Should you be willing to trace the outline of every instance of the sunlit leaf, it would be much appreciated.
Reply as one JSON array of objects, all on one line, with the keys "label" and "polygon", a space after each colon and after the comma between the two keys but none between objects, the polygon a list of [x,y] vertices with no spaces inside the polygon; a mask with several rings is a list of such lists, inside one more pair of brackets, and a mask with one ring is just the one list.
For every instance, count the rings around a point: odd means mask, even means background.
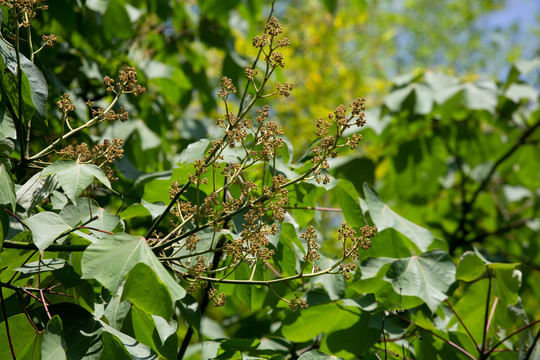
[{"label": "sunlit leaf", "polygon": [[421,251],[426,251],[429,246],[433,241],[434,237],[430,231],[419,226],[407,220],[394,212],[384,203],[382,201],[378,195],[368,184],[364,184],[364,189],[365,199],[368,206],[370,215],[378,230],[381,231],[387,228],[393,228],[409,238]]},{"label": "sunlit leaf", "polygon": [[32,232],[33,241],[37,248],[42,251],[48,247],[57,237],[71,228],[71,226],[65,222],[61,216],[52,212],[41,212],[27,219],[26,218],[26,223]]},{"label": "sunlit leaf", "polygon": [[98,179],[103,184],[111,190],[111,186],[109,181],[102,170],[94,164],[82,164],[72,161],[61,160],[63,161],[58,161],[49,166],[42,171],[42,176],[45,176],[55,174],[58,182],[68,197],[73,202],[75,202],[80,193],[85,189],[93,182],[94,178]]},{"label": "sunlit leaf", "polygon": [[185,297],[185,290],[177,284],[164,268],[148,246],[145,238],[122,233],[115,234],[106,236],[91,244],[83,254],[82,263],[83,278],[92,278],[99,281],[112,292],[115,293],[125,277],[134,266],[139,263],[143,263],[150,267],[166,285],[173,301]]},{"label": "sunlit leaf", "polygon": [[438,250],[394,261],[386,273],[385,280],[391,282],[396,292],[404,295],[415,296],[423,300],[433,313],[441,302],[447,298],[445,293],[455,280],[456,269],[450,256],[445,252]]}]

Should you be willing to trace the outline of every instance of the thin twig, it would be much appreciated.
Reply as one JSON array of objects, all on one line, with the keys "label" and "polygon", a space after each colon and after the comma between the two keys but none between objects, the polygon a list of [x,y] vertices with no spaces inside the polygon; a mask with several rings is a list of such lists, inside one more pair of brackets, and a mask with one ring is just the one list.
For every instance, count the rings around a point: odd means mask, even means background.
[{"label": "thin twig", "polygon": [[540,320],[536,320],[532,322],[521,327],[515,331],[511,333],[497,343],[488,351],[484,354],[484,358],[488,358],[488,357],[492,352],[496,351],[496,348],[510,338],[524,330],[538,323],[540,323]]},{"label": "thin twig", "polygon": [[402,316],[397,313],[393,313],[393,315],[409,323],[417,328],[430,334],[435,337],[436,337],[445,342],[449,345],[453,347],[463,353],[463,354],[471,359],[476,360],[474,356],[458,345],[451,341],[446,339],[439,335],[429,330],[418,325],[412,321]]},{"label": "thin twig", "polygon": [[480,351],[481,355],[485,352],[486,348],[486,340],[489,323],[488,316],[489,318],[489,310],[491,291],[492,283],[492,279],[489,266],[490,265],[486,264],[487,273],[488,277],[488,289],[486,303],[484,321],[484,325],[482,342]]},{"label": "thin twig", "polygon": [[5,305],[2,289],[0,287],[0,300],[2,307],[3,314],[6,331],[10,348],[13,359],[16,360],[16,357],[10,331],[9,327],[7,311]]},{"label": "thin twig", "polygon": [[537,342],[540,337],[540,329],[539,329],[530,347],[527,352],[525,359],[525,360],[530,359],[531,356],[534,348]]},{"label": "thin twig", "polygon": [[479,352],[481,351],[479,346],[475,339],[457,312],[453,307],[451,303],[450,303],[448,299],[445,300],[446,303],[450,308],[458,320],[466,331],[470,338],[473,342],[476,348]]},{"label": "thin twig", "polygon": [[22,296],[19,291],[16,291],[17,296],[22,309],[25,314],[27,318],[27,319],[34,329],[34,330],[37,334],[39,331],[38,329],[32,320],[30,316],[27,311],[26,307],[24,304]]}]

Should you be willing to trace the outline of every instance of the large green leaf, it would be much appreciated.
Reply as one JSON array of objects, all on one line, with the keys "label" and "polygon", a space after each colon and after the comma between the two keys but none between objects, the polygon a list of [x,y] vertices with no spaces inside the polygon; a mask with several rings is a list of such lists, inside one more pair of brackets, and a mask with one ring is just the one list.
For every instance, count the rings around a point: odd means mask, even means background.
[{"label": "large green leaf", "polygon": [[176,282],[161,264],[147,244],[145,238],[122,233],[118,233],[103,237],[89,246],[83,254],[82,263],[82,278],[92,278],[101,282],[106,288],[115,293],[125,277],[133,267],[139,263],[143,263],[149,266],[166,285],[173,301],[185,297],[185,290],[180,286]]},{"label": "large green leaf", "polygon": [[110,189],[112,189],[109,181],[102,170],[97,166],[93,164],[82,164],[72,161],[61,160],[54,163],[46,168],[42,172],[42,176],[45,176],[55,174],[59,183],[68,197],[73,202],[75,202],[80,193],[90,185],[95,177],[97,179],[103,184]]},{"label": "large green leaf", "polygon": [[394,228],[410,239],[418,248],[421,252],[425,252],[433,241],[434,237],[430,231],[415,224],[407,220],[393,211],[384,203],[382,201],[377,193],[366,182],[363,187],[365,196],[365,200],[369,209],[369,213],[379,232],[388,228]]},{"label": "large green leaf", "polygon": [[[326,333],[332,330],[334,326],[342,320],[340,309],[338,305],[334,303],[312,306],[304,310],[289,313],[282,322],[281,333],[286,339],[296,342],[302,342],[310,340],[321,333]],[[328,314],[333,314],[332,316],[328,316]],[[348,312],[346,316],[350,316]]]},{"label": "large green leaf", "polygon": [[166,286],[159,278],[149,266],[143,263],[137,263],[131,270],[128,275],[122,294],[121,301],[128,300],[141,309],[151,314],[160,316],[166,319],[170,319],[172,315],[173,306],[171,296]]},{"label": "large green leaf", "polygon": [[55,213],[46,211],[39,213],[27,219],[26,222],[32,233],[33,241],[37,248],[42,251],[48,247],[58,236],[71,228],[71,226],[65,222],[61,216]]},{"label": "large green leaf", "polygon": [[67,359],[66,348],[66,344],[63,335],[62,322],[59,316],[55,314],[49,321],[45,332],[43,337],[42,346],[41,344],[42,359],[49,360],[60,360]]},{"label": "large green leaf", "polygon": [[[21,313],[7,319],[11,336],[11,340],[14,348],[17,359],[23,359],[36,360],[41,359],[41,346],[43,335],[29,321],[26,315]],[[0,359],[12,359],[10,347],[6,330],[6,326],[3,321],[0,325]]]},{"label": "large green leaf", "polygon": [[436,310],[440,303],[447,298],[445,293],[455,280],[455,275],[456,271],[454,263],[448,253],[440,250],[436,250],[420,255],[394,261],[386,273],[384,280],[390,282],[397,293],[410,296],[415,296],[423,300],[433,313]]},{"label": "large green leaf", "polygon": [[[20,63],[22,71],[22,88],[21,92],[23,105],[24,121],[26,123],[30,120],[36,109],[42,117],[45,117],[45,108],[47,97],[47,85],[43,76],[39,69],[23,55],[19,53],[20,57]],[[21,114],[19,114],[19,104],[18,79],[17,75],[18,71],[17,59],[15,49],[4,41],[0,42],[0,82],[2,86],[2,93],[6,95],[6,99],[10,102],[14,112],[17,117],[21,118]]]}]

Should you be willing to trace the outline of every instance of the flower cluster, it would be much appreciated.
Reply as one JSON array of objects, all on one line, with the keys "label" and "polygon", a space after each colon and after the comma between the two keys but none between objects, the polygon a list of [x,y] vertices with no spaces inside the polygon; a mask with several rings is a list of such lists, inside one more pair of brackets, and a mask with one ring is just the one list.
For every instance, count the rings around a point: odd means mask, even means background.
[{"label": "flower cluster", "polygon": [[18,21],[21,21],[20,25],[24,27],[30,27],[30,20],[36,17],[38,9],[44,11],[48,9],[48,6],[43,4],[46,0],[0,0],[0,5],[5,6],[14,11],[13,12],[19,16]]},{"label": "flower cluster", "polygon": [[212,300],[215,307],[220,307],[225,305],[226,297],[224,292],[220,293],[215,289],[213,288],[208,290],[208,296],[210,300]]},{"label": "flower cluster", "polygon": [[223,77],[221,80],[220,86],[222,87],[220,91],[218,93],[218,97],[220,98],[227,99],[229,94],[237,92],[236,88],[233,84],[231,79],[227,77]]},{"label": "flower cluster", "polygon": [[60,99],[57,103],[57,106],[59,110],[62,114],[62,118],[68,123],[68,126],[71,119],[71,118],[66,115],[70,112],[72,112],[76,110],[76,108],[74,104],[73,104],[69,94],[65,93],[67,94],[62,95]]},{"label": "flower cluster", "polygon": [[[307,250],[304,256],[304,262],[310,262],[313,264],[320,259],[320,255],[318,251],[320,247],[317,242],[317,235],[314,227],[310,225],[306,230],[306,232],[300,235],[300,238],[307,242]],[[319,271],[321,268],[313,266],[313,271]]]},{"label": "flower cluster", "polygon": [[282,84],[278,82],[275,85],[277,90],[280,95],[287,97],[291,94],[290,93],[293,89],[293,83],[285,82]]},{"label": "flower cluster", "polygon": [[289,307],[293,310],[301,309],[305,309],[309,306],[308,305],[306,300],[299,298],[295,293],[295,298],[288,301]]},{"label": "flower cluster", "polygon": [[206,286],[207,282],[201,278],[205,273],[207,269],[206,262],[208,258],[201,256],[197,256],[195,260],[197,260],[195,264],[191,266],[188,264],[182,264],[188,269],[188,274],[194,281],[190,283],[187,291],[190,295],[194,293],[197,287],[201,288]]},{"label": "flower cluster", "polygon": [[56,42],[58,41],[58,37],[55,35],[53,34],[45,35],[46,34],[42,35],[42,40],[44,44],[43,44],[44,46],[53,47]]},{"label": "flower cluster", "polygon": [[137,73],[134,67],[125,66],[123,70],[120,70],[118,78],[119,80],[115,83],[114,79],[108,76],[105,76],[103,83],[106,87],[107,92],[112,93],[118,94],[125,93],[123,94],[132,93],[135,95],[139,95],[145,92],[146,90],[145,88],[138,84]]}]

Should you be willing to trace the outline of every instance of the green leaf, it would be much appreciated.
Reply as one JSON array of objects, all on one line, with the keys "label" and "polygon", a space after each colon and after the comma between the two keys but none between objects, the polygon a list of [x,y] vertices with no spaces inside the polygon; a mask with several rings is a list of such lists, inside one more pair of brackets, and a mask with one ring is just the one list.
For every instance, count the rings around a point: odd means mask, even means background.
[{"label": "green leaf", "polygon": [[110,0],[107,9],[103,15],[103,34],[109,41],[113,42],[113,40],[122,39],[126,39],[132,36],[134,31],[132,24],[125,6],[121,0]]},{"label": "green leaf", "polygon": [[494,270],[494,276],[496,281],[494,289],[495,289],[495,294],[506,306],[515,305],[518,301],[518,294],[521,287],[522,277],[522,273],[516,268],[520,265],[516,263],[494,263],[488,266]]},{"label": "green leaf", "polygon": [[107,324],[100,320],[101,325],[103,328],[104,332],[107,332],[117,337],[124,346],[129,353],[133,359],[156,360],[158,359],[158,355],[151,348],[146,345],[141,343],[133,338],[111,327]]},{"label": "green leaf", "polygon": [[198,141],[190,144],[180,153],[177,163],[182,163],[186,165],[193,163],[195,160],[202,159],[211,141],[207,139],[202,139]]},{"label": "green leaf", "polygon": [[359,197],[357,192],[354,186],[351,182],[344,180],[339,180],[335,190],[337,198],[344,215],[345,219],[350,226],[354,228],[358,228],[366,224],[364,222],[364,218],[359,202]]},{"label": "green leaf", "polygon": [[10,205],[12,212],[15,212],[16,203],[17,203],[16,195],[13,181],[10,173],[6,166],[2,163],[0,166],[0,205]]},{"label": "green leaf", "polygon": [[[29,60],[24,55],[20,54],[20,63],[22,71],[22,94],[24,118],[25,123],[30,120],[35,110],[44,118],[46,114],[45,108],[48,92],[45,80],[40,70]],[[3,91],[10,103],[16,116],[21,117],[19,113],[19,104],[17,71],[18,67],[16,58],[17,58],[15,49],[4,41],[0,42],[0,70],[2,74],[0,81]]]},{"label": "green leaf", "polygon": [[54,315],[49,321],[45,332],[43,337],[42,346],[41,344],[42,359],[51,360],[60,360],[67,359],[66,348],[66,343],[63,337],[62,321],[58,315]]},{"label": "green leaf", "polygon": [[7,238],[10,228],[10,220],[9,215],[5,210],[4,206],[0,206],[0,252],[2,251],[3,245],[3,241]]},{"label": "green leaf", "polygon": [[[102,208],[96,206],[94,202],[89,205],[87,199],[81,198],[77,198],[75,203],[65,206],[60,213],[60,215],[66,223],[73,227],[88,220],[92,217],[97,217],[97,219],[87,224],[88,227],[96,228],[102,230],[109,231],[113,231],[120,221],[120,217],[107,212]],[[100,231],[92,231],[96,238],[107,236],[107,233]]]},{"label": "green leaf", "polygon": [[90,185],[95,177],[97,179],[108,188],[112,190],[111,185],[104,173],[100,168],[93,164],[82,164],[72,161],[61,160],[54,163],[46,168],[42,172],[42,176],[45,176],[55,174],[59,183],[68,197],[73,202],[75,202],[80,193]]},{"label": "green leaf", "polygon": [[390,282],[397,293],[410,296],[415,296],[423,300],[433,313],[440,303],[448,297],[444,294],[455,280],[456,269],[450,256],[446,252],[439,250],[435,250],[424,254],[394,261],[386,273],[384,280]]},{"label": "green leaf", "polygon": [[46,117],[46,105],[48,94],[48,87],[44,77],[40,70],[30,61],[25,57],[21,55],[21,66],[23,71],[27,78],[30,85],[31,91],[31,99],[34,106],[40,116],[44,118]]},{"label": "green leaf", "polygon": [[467,108],[477,110],[486,110],[493,114],[497,105],[497,87],[493,82],[485,80],[480,80],[473,83],[467,83],[463,85],[463,93],[465,105]]},{"label": "green leaf", "polygon": [[458,266],[456,272],[456,279],[465,281],[470,282],[476,280],[480,276],[486,271],[486,265],[484,261],[478,257],[475,253],[471,251],[467,251],[462,255]]},{"label": "green leaf", "polygon": [[173,301],[183,298],[185,295],[185,290],[181,287],[175,281],[164,268],[148,246],[144,237],[128,235],[123,232],[103,237],[89,246],[83,254],[82,265],[83,278],[92,278],[98,280],[108,289],[114,294],[125,277],[134,266],[139,263],[143,263],[149,266],[166,285]]},{"label": "green leaf", "polygon": [[17,203],[23,207],[26,211],[29,215],[35,207],[43,202],[58,186],[58,182],[55,176],[51,176],[43,177],[41,171],[33,176],[20,187],[17,191]]},{"label": "green leaf", "polygon": [[505,92],[504,95],[515,103],[519,103],[522,99],[526,99],[532,101],[538,98],[538,90],[531,86],[526,84],[511,84]]},{"label": "green leaf", "polygon": [[15,269],[23,274],[27,275],[36,274],[41,272],[52,271],[61,269],[65,266],[66,262],[64,259],[56,258],[51,259],[42,259],[36,262],[26,263],[22,266]]},{"label": "green leaf", "polygon": [[[311,306],[304,310],[300,311],[290,312],[282,322],[281,333],[284,337],[291,341],[298,342],[308,341],[321,333],[328,331],[341,321],[341,316],[336,316],[341,313],[338,305],[334,303],[312,306]],[[333,314],[333,316],[328,316],[328,314]]]},{"label": "green leaf", "polygon": [[7,168],[11,168],[11,164],[10,157],[11,153],[14,151],[15,147],[14,143],[9,139],[6,138],[6,136],[3,136],[1,128],[3,119],[2,118],[1,112],[5,110],[0,110],[0,164],[4,164]]},{"label": "green leaf", "polygon": [[181,312],[182,318],[192,327],[198,331],[200,330],[201,317],[201,313],[199,310],[199,305],[197,301],[191,295],[187,295],[177,303]]},{"label": "green leaf", "polygon": [[65,351],[66,349],[68,359],[98,358],[102,347],[101,335],[102,327],[93,314],[73,303],[58,303],[50,306],[49,310],[52,316],[58,316],[60,317],[63,330],[62,334],[66,344]]},{"label": "green leaf", "polygon": [[[17,137],[15,125],[8,111],[4,106],[0,106],[0,139],[5,139],[9,138],[16,139]],[[10,158],[5,158],[0,161],[3,163],[8,163]],[[1,92],[0,97],[1,99]]]},{"label": "green leaf", "polygon": [[71,229],[71,226],[64,221],[60,215],[52,212],[41,212],[27,219],[26,222],[32,233],[33,241],[37,248],[41,251],[45,250],[57,237],[66,231]]},{"label": "green leaf", "polygon": [[364,183],[364,187],[365,200],[368,206],[371,218],[377,227],[378,231],[381,231],[388,228],[393,228],[400,232],[407,237],[417,246],[420,251],[425,252],[433,241],[434,237],[430,231],[419,226],[407,220],[394,212],[384,203],[382,201],[376,192],[368,184]]},{"label": "green leaf", "polygon": [[110,326],[119,331],[125,318],[129,311],[131,305],[129,301],[121,301],[121,297],[123,290],[122,284],[118,289],[116,293],[111,298],[108,302],[104,312]]},{"label": "green leaf", "polygon": [[173,327],[165,320],[158,316],[153,316],[136,306],[132,306],[129,315],[126,319],[122,328],[123,332],[132,335],[140,342],[149,346],[165,359],[171,359],[176,357],[178,349],[178,338],[176,334],[176,324],[173,320]]},{"label": "green leaf", "polygon": [[299,356],[298,360],[344,360],[340,357],[336,357],[336,356],[329,355],[319,350],[311,350]]},{"label": "green leaf", "polygon": [[159,278],[149,266],[143,263],[138,263],[129,272],[122,294],[121,301],[130,300],[132,304],[151,314],[160,316],[166,319],[170,319],[172,315],[173,305],[171,297],[166,286]]},{"label": "green leaf", "polygon": [[[356,358],[362,358],[362,354],[368,353],[372,347],[381,337],[381,327],[374,328],[370,323],[374,317],[370,312],[362,311],[358,306],[348,307],[343,308],[332,316],[339,316],[342,320],[334,326],[330,331],[326,332],[322,339],[320,348],[322,351],[347,358],[354,354]],[[386,325],[385,330],[388,331],[388,322]]]},{"label": "green leaf", "polygon": [[103,350],[99,359],[102,360],[107,360],[111,359],[120,360],[131,360],[132,358],[126,348],[118,338],[114,335],[108,332],[104,331],[102,334],[103,344]]},{"label": "green leaf", "polygon": [[[11,338],[17,359],[27,359],[36,360],[41,359],[41,347],[43,336],[29,321],[26,315],[22,313],[8,318],[8,322],[10,331]],[[0,325],[0,359],[12,359],[12,356],[8,339],[5,322],[1,322]]]}]

